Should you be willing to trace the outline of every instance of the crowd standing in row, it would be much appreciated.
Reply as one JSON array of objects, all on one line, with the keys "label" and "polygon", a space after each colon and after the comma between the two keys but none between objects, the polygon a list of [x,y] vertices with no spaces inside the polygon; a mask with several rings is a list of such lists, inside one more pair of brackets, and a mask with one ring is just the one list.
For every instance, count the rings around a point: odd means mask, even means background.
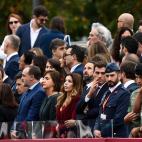
[{"label": "crowd standing in row", "polygon": [[[51,21],[49,29],[45,28],[45,24],[48,19],[48,10],[43,6],[37,6],[33,11],[33,15],[31,21],[26,24],[22,24],[21,18],[15,14],[10,14],[8,21],[8,35],[6,35],[0,49],[1,64],[0,71],[0,122],[8,122],[8,138],[12,138],[16,139],[21,138],[45,138],[54,137],[58,138],[71,137],[94,137],[98,138],[113,137],[142,137],[141,117],[142,95],[142,38],[141,24],[136,33],[133,31],[134,17],[128,13],[124,13],[119,16],[117,22],[118,29],[116,35],[112,41],[111,32],[105,26],[99,23],[93,23],[88,38],[85,48],[78,45],[71,45],[66,38],[66,33],[64,20],[60,17],[56,16]],[[1,124],[1,138],[3,138],[6,127]]]}]

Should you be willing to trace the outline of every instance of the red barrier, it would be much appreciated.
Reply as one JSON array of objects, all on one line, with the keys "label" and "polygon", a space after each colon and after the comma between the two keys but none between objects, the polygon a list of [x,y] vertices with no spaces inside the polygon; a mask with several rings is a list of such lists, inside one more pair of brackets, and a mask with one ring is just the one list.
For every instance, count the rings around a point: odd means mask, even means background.
[{"label": "red barrier", "polygon": [[[84,139],[78,138],[79,139],[75,138],[77,139],[71,138],[65,138],[67,139],[61,138],[63,139],[57,138],[59,139],[35,139],[37,140],[24,139],[26,140],[22,139],[17,140],[15,141],[17,142],[142,142],[142,139],[137,139],[139,138],[135,139],[120,139],[116,138],[110,139],[106,138],[108,139],[104,139],[90,138],[82,138]],[[0,140],[3,142],[10,142],[15,140]]]}]

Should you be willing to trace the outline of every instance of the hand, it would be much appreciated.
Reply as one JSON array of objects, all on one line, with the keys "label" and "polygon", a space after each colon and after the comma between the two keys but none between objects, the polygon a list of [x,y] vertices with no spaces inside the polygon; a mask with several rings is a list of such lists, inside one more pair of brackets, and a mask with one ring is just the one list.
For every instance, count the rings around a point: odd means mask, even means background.
[{"label": "hand", "polygon": [[68,128],[72,127],[76,125],[76,120],[66,120],[64,123],[67,128]]},{"label": "hand", "polygon": [[18,136],[16,134],[17,131],[13,130],[10,132],[11,138],[12,139],[18,139]]},{"label": "hand", "polygon": [[90,99],[93,95],[94,97],[94,94],[93,94],[98,86],[98,79],[95,78],[93,81],[89,91],[87,95]]},{"label": "hand", "polygon": [[94,130],[95,139],[96,138],[102,138],[101,133],[102,132],[98,130]]},{"label": "hand", "polygon": [[130,112],[124,117],[124,122],[127,123],[131,122],[137,119],[139,115],[138,113]]}]

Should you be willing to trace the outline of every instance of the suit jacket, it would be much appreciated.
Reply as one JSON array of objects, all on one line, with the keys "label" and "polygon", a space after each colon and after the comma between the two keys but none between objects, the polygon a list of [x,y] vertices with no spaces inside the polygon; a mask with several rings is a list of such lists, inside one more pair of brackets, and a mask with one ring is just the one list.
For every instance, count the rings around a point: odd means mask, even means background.
[{"label": "suit jacket", "polygon": [[48,96],[45,98],[41,106],[40,111],[40,121],[57,120],[56,119],[56,108],[57,98],[59,95],[59,93],[58,93],[54,95],[48,97]]},{"label": "suit jacket", "polygon": [[[107,83],[105,83],[100,90],[94,92],[94,94],[92,98],[87,102],[85,102],[85,97],[89,91],[89,88],[85,95],[84,94],[83,92],[83,98],[82,96],[77,106],[77,115],[80,116],[82,116],[78,119],[88,120],[88,124],[89,124],[91,128],[93,128],[95,124],[95,121],[99,114],[100,106],[99,106],[101,102],[101,100],[103,96],[106,91],[107,89],[108,91],[108,87]],[[87,108],[87,111],[84,110]]]},{"label": "suit jacket", "polygon": [[19,72],[19,65],[18,60],[19,62],[19,56],[17,55],[15,55],[11,57],[7,63],[6,61],[5,69],[4,67],[5,72],[11,80],[14,80],[15,79],[15,75]]},{"label": "suit jacket", "polygon": [[133,83],[131,84],[127,87],[127,89],[130,93],[130,94],[134,91],[140,87],[136,84],[138,83]]},{"label": "suit jacket", "polygon": [[55,30],[51,30],[47,33],[43,34],[40,38],[40,43],[39,41],[40,47],[43,51],[44,55],[45,55],[49,58],[53,57],[52,56],[52,51],[53,50],[49,49],[51,41],[56,38],[62,39],[63,41],[64,37],[64,34],[62,32]]},{"label": "suit jacket", "polygon": [[[104,102],[107,98],[105,94],[103,98],[103,100],[102,98],[100,113],[96,121],[95,125],[95,129],[101,131],[102,137],[127,137],[127,133],[125,124],[124,123],[124,118],[127,113],[128,108],[130,99],[130,93],[124,88],[122,84],[121,84],[111,93],[109,93],[109,95],[107,103],[105,104],[105,108],[102,107]],[[106,118],[101,118],[102,114],[106,116]]]},{"label": "suit jacket", "polygon": [[[24,53],[30,49],[31,49],[31,45],[30,30],[30,23],[26,23],[28,24],[25,24],[19,27],[16,33],[16,36],[17,34],[20,38],[21,42],[19,50],[19,56],[20,56]],[[40,31],[33,47],[40,47],[40,43],[39,45],[41,35],[47,32],[48,30],[47,28],[43,27],[42,27]]]},{"label": "suit jacket", "polygon": [[81,62],[81,64],[77,66],[73,72],[73,73],[77,73],[81,75],[83,78],[83,72],[84,66]]},{"label": "suit jacket", "polygon": [[16,119],[16,121],[38,121],[39,119],[39,113],[41,105],[46,95],[41,85],[38,83],[33,89],[29,91],[29,90],[23,94],[19,105],[18,112]]}]

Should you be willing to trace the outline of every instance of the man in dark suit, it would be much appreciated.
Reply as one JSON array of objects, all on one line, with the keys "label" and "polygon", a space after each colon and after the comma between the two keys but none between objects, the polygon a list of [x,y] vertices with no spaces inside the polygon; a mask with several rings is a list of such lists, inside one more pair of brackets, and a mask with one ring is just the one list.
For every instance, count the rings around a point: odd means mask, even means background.
[{"label": "man in dark suit", "polygon": [[[84,89],[83,95],[80,100],[78,104],[77,109],[78,119],[88,120],[88,124],[91,128],[92,130],[94,127],[95,121],[98,116],[99,112],[99,105],[103,96],[104,93],[108,88],[107,84],[105,82],[105,74],[106,62],[102,61],[99,61],[94,64],[94,72],[93,74],[94,78],[90,85],[88,87],[88,91],[87,89],[86,93]],[[84,117],[80,118],[78,117],[82,115],[83,116],[84,114]],[[85,66],[86,68],[86,65]]]},{"label": "man in dark suit", "polygon": [[[33,66],[29,66],[25,68],[22,73],[22,79],[24,83],[25,86],[29,88],[22,96],[19,106],[17,115],[15,120],[16,122],[31,121],[38,121],[39,119],[39,111],[42,103],[46,95],[42,87],[39,82],[39,80],[41,77],[41,72],[39,68],[40,67]],[[12,133],[12,134],[15,138],[16,136],[16,134],[14,130]],[[18,129],[20,128],[22,127],[18,127]]]},{"label": "man in dark suit", "polygon": [[125,88],[130,92],[130,94],[137,89],[138,89],[138,85],[135,81],[135,73],[134,75],[136,63],[134,62],[129,61],[125,61],[123,62],[122,62],[120,67],[121,73],[121,77],[122,83],[123,83]]},{"label": "man in dark suit", "polygon": [[83,63],[82,63],[85,57],[85,50],[83,49],[84,48],[77,45],[71,45],[73,46],[69,46],[71,47],[67,49],[65,55],[64,53],[65,64],[70,70],[71,73],[76,73],[80,74],[83,78],[83,69],[84,67]]},{"label": "man in dark suit", "polygon": [[125,124],[124,123],[124,117],[127,113],[130,97],[130,93],[125,89],[120,81],[120,70],[116,63],[109,63],[106,67],[106,69],[105,74],[107,83],[109,87],[109,89],[105,92],[100,105],[100,112],[95,124],[94,131],[94,133],[95,137],[99,138],[104,137],[127,137],[127,133]]},{"label": "man in dark suit", "polygon": [[6,36],[4,43],[4,51],[7,55],[6,59],[5,59],[3,67],[4,67],[4,70],[7,76],[12,80],[14,80],[15,75],[17,74],[19,70],[19,66],[18,62],[19,58],[18,52],[20,43],[20,40],[18,36],[14,35],[10,35]]},{"label": "man in dark suit", "polygon": [[47,32],[48,31],[46,27],[44,27],[45,24],[48,19],[48,13],[45,7],[41,6],[37,6],[33,11],[33,17],[31,21],[30,22],[30,23],[25,24],[19,27],[16,33],[16,34],[20,37],[21,41],[19,52],[20,57],[23,53],[24,53],[30,49],[34,47],[40,47],[40,39],[41,35]]}]

